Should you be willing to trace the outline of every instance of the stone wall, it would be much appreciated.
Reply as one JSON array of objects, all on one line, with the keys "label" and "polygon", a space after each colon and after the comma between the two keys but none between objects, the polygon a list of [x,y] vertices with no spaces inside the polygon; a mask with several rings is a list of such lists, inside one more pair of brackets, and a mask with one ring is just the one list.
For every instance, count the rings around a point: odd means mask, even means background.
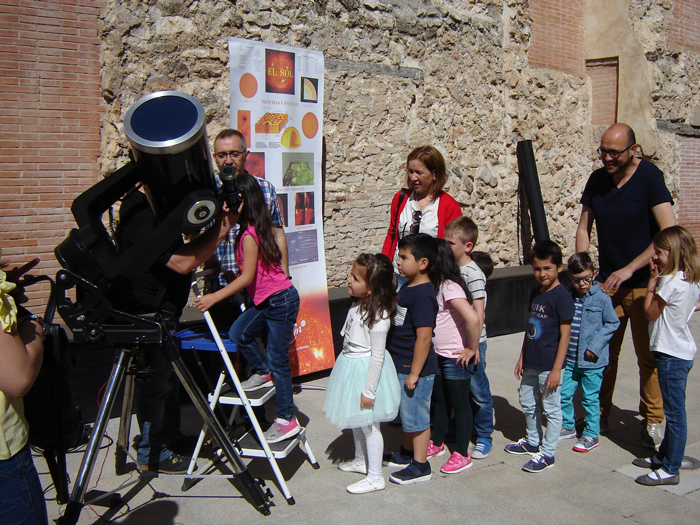
[{"label": "stone wall", "polygon": [[[673,20],[676,3],[669,0],[645,0],[631,3],[630,10],[630,22],[643,46],[651,77],[651,99],[649,119],[656,129],[659,137],[659,146],[652,159],[665,172],[667,184],[678,204],[683,201],[683,188],[679,182],[682,136],[676,132],[700,135],[700,70],[700,52],[670,42],[669,27]],[[700,209],[693,213],[686,207],[685,218],[693,222],[700,222]],[[692,25],[700,26],[700,14],[696,14]]]},{"label": "stone wall", "polygon": [[102,43],[104,115],[102,173],[107,174],[125,162],[127,147],[121,124],[127,108],[142,95],[161,89],[176,89],[195,95],[207,109],[209,137],[228,125],[229,85],[227,37],[232,36],[322,50],[326,60],[324,135],[326,146],[324,224],[329,287],[344,282],[351,261],[362,251],[379,251],[387,230],[390,198],[403,185],[406,153],[416,145],[433,144],[444,153],[450,176],[446,189],[476,221],[482,234],[477,248],[489,251],[500,266],[520,264],[522,248],[519,244],[516,142],[527,138],[533,141],[550,232],[567,254],[573,251],[574,233],[579,213],[578,199],[593,164],[589,106],[590,86],[587,77],[527,66],[531,21],[526,0],[447,0],[428,2],[413,0],[272,1],[160,0],[108,0],[103,13]]}]

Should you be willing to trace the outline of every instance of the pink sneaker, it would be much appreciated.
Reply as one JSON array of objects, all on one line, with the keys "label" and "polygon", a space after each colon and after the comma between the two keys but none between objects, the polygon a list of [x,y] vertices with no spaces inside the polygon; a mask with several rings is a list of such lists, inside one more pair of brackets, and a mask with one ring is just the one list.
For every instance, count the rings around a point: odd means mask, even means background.
[{"label": "pink sneaker", "polygon": [[441,472],[448,474],[455,474],[463,471],[468,469],[472,467],[472,460],[469,454],[465,457],[458,452],[454,451],[448,461],[441,467]]},{"label": "pink sneaker", "polygon": [[427,458],[437,457],[445,455],[445,448],[444,443],[438,447],[434,444],[432,440],[430,440],[428,445],[427,454]]},{"label": "pink sneaker", "polygon": [[288,424],[281,423],[279,419],[276,419],[270,427],[264,434],[265,439],[270,445],[290,438],[298,434],[301,430],[296,418],[293,418]]}]

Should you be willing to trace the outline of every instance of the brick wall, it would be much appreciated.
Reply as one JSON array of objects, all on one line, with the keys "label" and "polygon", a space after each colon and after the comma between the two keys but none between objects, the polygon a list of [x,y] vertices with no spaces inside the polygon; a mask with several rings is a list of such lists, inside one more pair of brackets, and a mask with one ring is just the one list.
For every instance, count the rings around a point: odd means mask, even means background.
[{"label": "brick wall", "polygon": [[528,55],[530,65],[549,68],[581,74],[585,74],[584,53],[584,0],[570,0],[565,2],[558,0],[529,0],[530,12],[532,19],[532,33]]},{"label": "brick wall", "polygon": [[700,243],[700,179],[698,175],[700,171],[700,138],[682,136],[680,152],[680,183],[681,193],[678,200],[678,222],[690,230],[696,240]]},{"label": "brick wall", "polygon": [[[52,251],[75,225],[69,209],[73,199],[97,180],[101,122],[98,19],[102,1],[86,0],[0,0],[0,203],[2,260],[12,267],[36,257],[41,257],[40,273],[53,276],[58,268]],[[29,304],[39,311],[48,296],[48,287],[33,286],[28,290]]]},{"label": "brick wall", "polygon": [[678,45],[693,50],[700,51],[700,2],[697,0],[674,0],[673,4],[672,17],[669,23],[668,34],[668,43]]},{"label": "brick wall", "polygon": [[591,78],[592,88],[592,98],[591,125],[609,125],[615,123],[617,119],[618,77],[618,58],[610,58],[612,59],[592,60],[586,61],[586,73]]}]

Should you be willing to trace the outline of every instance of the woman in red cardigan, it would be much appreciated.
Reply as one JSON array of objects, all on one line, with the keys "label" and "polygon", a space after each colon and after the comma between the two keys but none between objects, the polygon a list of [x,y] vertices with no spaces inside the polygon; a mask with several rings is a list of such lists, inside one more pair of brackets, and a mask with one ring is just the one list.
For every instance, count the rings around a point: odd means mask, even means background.
[{"label": "woman in red cardigan", "polygon": [[393,261],[396,270],[397,248],[398,240],[409,234],[418,233],[426,233],[434,237],[443,238],[445,226],[455,218],[462,216],[462,212],[458,203],[448,194],[442,190],[447,180],[447,175],[443,155],[433,146],[422,146],[416,148],[409,153],[407,160],[407,188],[397,192],[392,201],[389,229],[381,251]]}]

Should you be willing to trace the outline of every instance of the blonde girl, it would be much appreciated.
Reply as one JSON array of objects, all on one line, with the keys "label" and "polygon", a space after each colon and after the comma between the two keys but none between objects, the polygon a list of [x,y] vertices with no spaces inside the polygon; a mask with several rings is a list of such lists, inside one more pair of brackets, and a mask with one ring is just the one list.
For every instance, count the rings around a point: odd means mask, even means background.
[{"label": "blonde girl", "polygon": [[691,315],[697,310],[700,297],[700,261],[696,244],[691,234],[681,226],[672,226],[659,232],[653,239],[654,254],[650,262],[650,276],[644,303],[645,314],[650,323],[650,347],[657,361],[657,368],[666,419],[665,435],[656,455],[649,458],[638,458],[633,461],[635,465],[652,469],[650,473],[637,477],[636,482],[643,485],[674,485],[680,483],[679,469],[683,458],[687,436],[687,425],[685,399],[687,379],[697,348],[688,325]]}]

